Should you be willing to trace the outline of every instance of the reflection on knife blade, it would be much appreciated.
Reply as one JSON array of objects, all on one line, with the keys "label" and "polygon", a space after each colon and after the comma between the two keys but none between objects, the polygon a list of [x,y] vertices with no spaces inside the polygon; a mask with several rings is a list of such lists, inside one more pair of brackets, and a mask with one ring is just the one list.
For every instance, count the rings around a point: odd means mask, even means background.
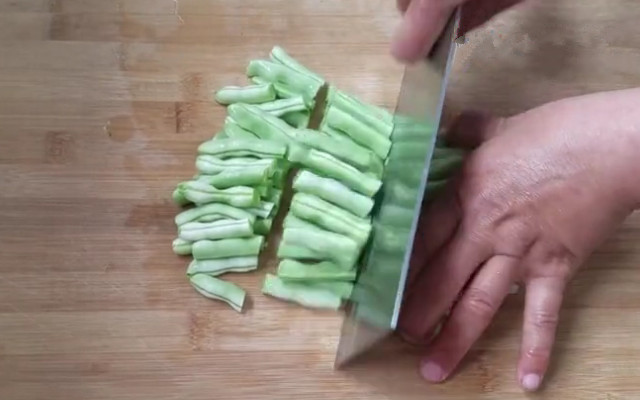
[{"label": "reflection on knife blade", "polygon": [[378,196],[373,214],[373,229],[372,238],[362,261],[362,268],[352,295],[343,326],[335,366],[340,367],[385,337],[396,328],[400,310],[417,221],[425,191],[428,174],[441,116],[448,77],[455,47],[454,41],[461,13],[457,10],[450,20],[443,34],[425,61],[407,67],[404,74],[394,120],[394,126],[391,138],[393,143],[385,170],[382,189]]}]

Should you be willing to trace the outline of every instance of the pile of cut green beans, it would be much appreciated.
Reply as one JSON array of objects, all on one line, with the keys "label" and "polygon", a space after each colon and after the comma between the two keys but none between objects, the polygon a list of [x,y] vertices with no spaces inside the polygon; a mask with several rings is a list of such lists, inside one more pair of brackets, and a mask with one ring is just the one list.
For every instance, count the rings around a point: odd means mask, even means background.
[{"label": "pile of cut green beans", "polygon": [[[279,265],[274,274],[266,273],[262,288],[263,294],[310,308],[339,309],[350,296],[356,278],[358,261],[372,231],[371,213],[374,206],[374,198],[381,188],[388,156],[392,148],[393,116],[387,110],[364,102],[340,90],[290,56],[280,46],[274,46],[268,60],[251,60],[246,71],[251,85],[223,87],[215,93],[215,101],[228,108],[223,130],[198,146],[195,164],[197,172],[191,179],[179,183],[172,194],[174,202],[184,208],[175,218],[177,237],[173,242],[173,250],[177,255],[193,257],[185,272],[193,288],[205,297],[225,302],[240,313],[245,303],[246,293],[241,287],[220,277],[225,274],[256,271],[260,252],[265,248],[276,215],[282,205],[282,194],[290,172],[294,172],[292,201],[283,222],[283,234],[277,250]],[[441,186],[461,160],[460,154],[447,153],[447,157],[441,158],[432,180],[434,185]],[[311,115],[320,102],[325,104],[318,129],[309,129]],[[318,94],[322,88],[327,88],[325,101],[319,102]]]}]

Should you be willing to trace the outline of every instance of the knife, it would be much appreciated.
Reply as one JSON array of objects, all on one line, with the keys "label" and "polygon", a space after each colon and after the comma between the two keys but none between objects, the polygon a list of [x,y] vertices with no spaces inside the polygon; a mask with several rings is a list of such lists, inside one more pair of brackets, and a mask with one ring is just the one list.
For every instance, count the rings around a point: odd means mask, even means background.
[{"label": "knife", "polygon": [[[393,146],[388,157],[382,188],[377,198],[372,220],[373,224],[372,237],[364,253],[359,274],[346,311],[334,367],[341,368],[396,330],[405,287],[417,224],[426,188],[427,178],[442,114],[447,84],[455,50],[455,42],[460,20],[460,9],[458,8],[450,17],[444,30],[426,59],[405,68],[395,113],[392,137]],[[409,170],[422,171],[421,180],[410,179],[417,174],[406,174]]]}]

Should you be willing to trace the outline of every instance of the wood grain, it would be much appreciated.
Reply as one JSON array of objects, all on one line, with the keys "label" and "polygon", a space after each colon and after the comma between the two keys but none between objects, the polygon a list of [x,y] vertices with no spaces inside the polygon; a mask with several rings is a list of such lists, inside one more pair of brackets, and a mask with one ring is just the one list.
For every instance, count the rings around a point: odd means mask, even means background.
[{"label": "wood grain", "polygon": [[[277,43],[339,86],[372,102],[393,108],[403,68],[388,56],[388,41],[398,20],[393,0],[253,0],[0,0],[0,277],[0,399],[20,400],[51,399],[369,399],[527,399],[514,382],[521,321],[522,296],[513,296],[452,381],[434,387],[423,382],[415,371],[420,352],[393,341],[383,344],[359,364],[346,371],[334,371],[332,365],[341,320],[331,313],[312,312],[259,295],[263,274],[275,266],[269,259],[258,273],[231,277],[251,294],[252,307],[243,315],[196,295],[184,279],[185,260],[171,254],[170,242],[175,234],[170,193],[174,184],[192,174],[196,146],[223,126],[224,109],[211,103],[211,92],[222,85],[243,83],[247,60],[265,55]],[[470,36],[458,52],[447,103],[448,109],[481,108],[501,114],[515,113],[553,99],[595,91],[640,86],[640,10],[633,0],[542,0],[511,10]],[[640,342],[637,338],[640,327],[640,218],[633,215],[593,258],[572,284],[565,303],[553,367],[545,391],[532,397],[555,399],[640,399]]]}]

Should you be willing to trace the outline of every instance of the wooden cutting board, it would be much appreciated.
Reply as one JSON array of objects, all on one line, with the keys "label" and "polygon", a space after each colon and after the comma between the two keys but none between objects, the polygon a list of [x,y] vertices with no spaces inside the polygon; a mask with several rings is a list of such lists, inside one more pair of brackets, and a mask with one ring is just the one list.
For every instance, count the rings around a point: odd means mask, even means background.
[{"label": "wooden cutting board", "polygon": [[[184,273],[187,261],[172,254],[170,244],[175,234],[170,193],[176,182],[193,175],[195,147],[222,127],[225,110],[211,102],[211,93],[220,86],[245,83],[244,70],[249,59],[264,57],[276,43],[344,89],[379,105],[394,107],[402,68],[388,56],[388,40],[398,19],[393,0],[0,0],[0,400],[150,399],[466,399],[525,398],[514,381],[521,320],[522,296],[512,296],[453,381],[435,387],[422,382],[415,372],[419,353],[392,341],[351,370],[336,372],[332,368],[340,322],[334,314],[309,311],[259,295],[263,272],[274,268],[274,259],[267,260],[259,273],[232,277],[251,294],[252,307],[241,316],[222,304],[202,299],[187,284]],[[483,107],[499,113],[515,113],[546,101],[575,94],[640,85],[640,10],[634,0],[547,0],[505,14],[488,27],[470,36],[458,54],[448,102],[450,109]],[[563,399],[640,399],[640,270],[640,219],[634,216],[591,260],[569,289],[548,387],[538,398]]]}]

